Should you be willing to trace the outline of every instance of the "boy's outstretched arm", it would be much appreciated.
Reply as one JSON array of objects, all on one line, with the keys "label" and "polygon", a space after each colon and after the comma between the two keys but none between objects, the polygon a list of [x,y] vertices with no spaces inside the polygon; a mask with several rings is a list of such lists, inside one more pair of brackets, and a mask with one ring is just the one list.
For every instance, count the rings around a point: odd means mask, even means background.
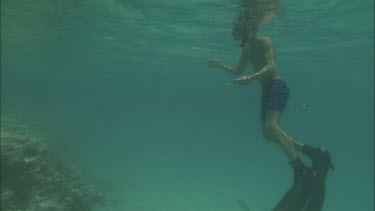
[{"label": "boy's outstretched arm", "polygon": [[240,60],[237,66],[235,67],[233,67],[223,64],[217,60],[212,58],[209,59],[208,62],[210,66],[217,68],[222,69],[230,73],[235,74],[242,74],[248,62],[249,56],[249,48],[248,44],[245,44],[242,51]]}]

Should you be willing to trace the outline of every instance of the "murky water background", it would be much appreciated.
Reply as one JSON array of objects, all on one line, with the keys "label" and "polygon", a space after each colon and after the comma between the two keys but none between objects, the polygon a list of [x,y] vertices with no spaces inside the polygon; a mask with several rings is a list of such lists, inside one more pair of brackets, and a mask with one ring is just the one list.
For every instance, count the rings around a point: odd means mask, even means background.
[{"label": "murky water background", "polygon": [[[245,201],[254,210],[270,210],[291,184],[292,174],[286,158],[277,146],[264,140],[260,128],[260,87],[256,83],[245,87],[224,86],[233,76],[208,67],[207,58],[215,57],[229,64],[236,64],[240,53],[239,44],[231,37],[231,24],[236,14],[235,5],[232,1],[105,0],[76,1],[28,0],[20,1],[2,0],[1,6],[1,116],[15,117],[43,128],[55,140],[58,147],[85,170],[90,180],[103,192],[115,199],[116,204],[99,210],[166,211],[240,210],[237,199]],[[293,136],[308,144],[327,147],[331,150],[336,168],[328,177],[325,210],[335,211],[374,210],[373,112],[374,102],[374,52],[373,1],[316,0],[310,1],[288,0],[281,3],[286,7],[284,13],[262,29],[260,33],[271,37],[277,49],[280,73],[289,85],[291,96],[281,122],[282,127]]]}]

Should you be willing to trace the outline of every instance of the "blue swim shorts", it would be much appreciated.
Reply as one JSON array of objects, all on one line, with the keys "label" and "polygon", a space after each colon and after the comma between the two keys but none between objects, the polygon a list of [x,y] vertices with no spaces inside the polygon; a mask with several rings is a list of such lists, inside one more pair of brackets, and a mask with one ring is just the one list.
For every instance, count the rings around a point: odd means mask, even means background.
[{"label": "blue swim shorts", "polygon": [[281,113],[285,109],[289,96],[289,90],[286,84],[283,80],[279,79],[275,79],[277,80],[272,80],[267,86],[263,88],[262,97],[262,118],[263,118],[266,111],[267,110],[276,110],[280,112]]}]

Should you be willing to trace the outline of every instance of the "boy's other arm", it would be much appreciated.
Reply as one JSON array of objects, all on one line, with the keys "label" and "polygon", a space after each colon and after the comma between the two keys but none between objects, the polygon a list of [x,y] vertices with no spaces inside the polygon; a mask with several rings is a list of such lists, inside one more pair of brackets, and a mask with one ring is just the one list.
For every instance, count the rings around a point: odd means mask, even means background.
[{"label": "boy's other arm", "polygon": [[265,55],[266,61],[266,65],[260,70],[255,73],[251,76],[254,79],[260,79],[266,77],[267,77],[272,74],[273,74],[276,69],[276,56],[270,40],[268,40],[266,41],[267,49]]},{"label": "boy's other arm", "polygon": [[267,48],[265,54],[266,64],[262,69],[251,75],[246,76],[233,80],[233,82],[241,84],[246,84],[252,81],[257,79],[261,79],[267,77],[272,74],[276,71],[276,56],[270,40],[268,38],[265,42],[266,48]]}]

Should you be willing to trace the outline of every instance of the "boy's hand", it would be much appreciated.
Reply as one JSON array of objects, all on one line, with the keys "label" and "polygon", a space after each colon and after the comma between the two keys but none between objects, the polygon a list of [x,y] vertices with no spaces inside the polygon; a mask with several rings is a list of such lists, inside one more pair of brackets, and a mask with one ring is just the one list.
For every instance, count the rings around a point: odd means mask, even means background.
[{"label": "boy's hand", "polygon": [[217,68],[221,68],[223,65],[217,60],[213,58],[209,58],[208,60],[208,64],[213,67]]},{"label": "boy's hand", "polygon": [[240,85],[245,85],[251,82],[253,78],[251,75],[249,76],[243,76],[237,79],[232,80],[232,82]]}]

